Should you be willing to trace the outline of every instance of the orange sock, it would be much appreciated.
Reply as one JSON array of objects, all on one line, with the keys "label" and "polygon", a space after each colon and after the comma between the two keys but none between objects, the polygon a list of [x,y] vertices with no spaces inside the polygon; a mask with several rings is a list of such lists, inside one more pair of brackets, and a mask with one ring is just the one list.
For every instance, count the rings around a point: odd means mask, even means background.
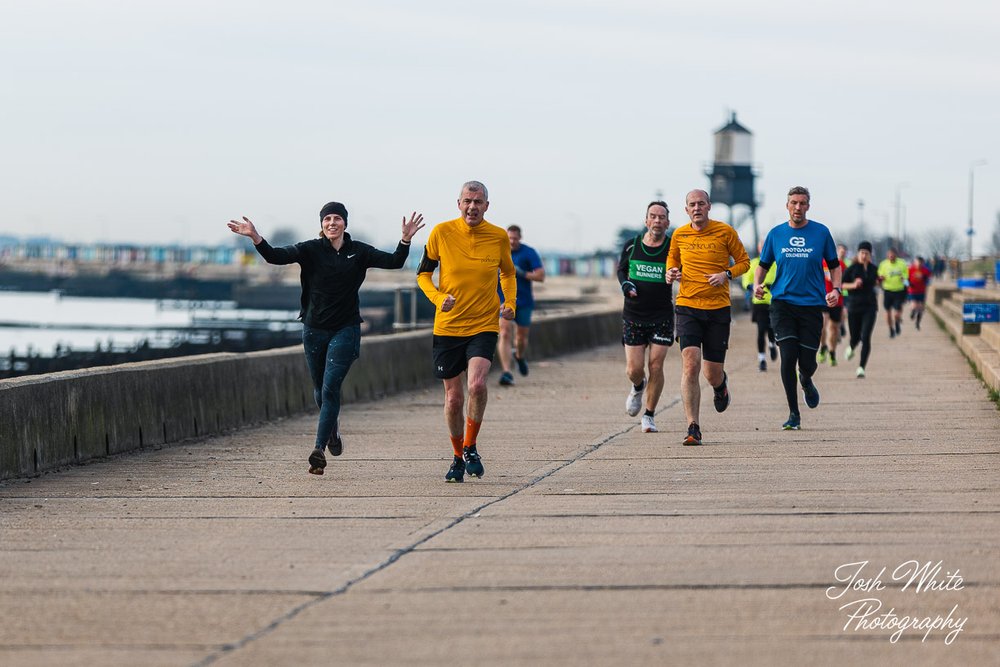
[{"label": "orange sock", "polygon": [[463,445],[465,448],[475,446],[477,438],[482,422],[476,422],[467,417],[466,422],[465,435]]},{"label": "orange sock", "polygon": [[463,436],[450,436],[451,442],[453,447],[454,455],[458,457],[463,457]]}]

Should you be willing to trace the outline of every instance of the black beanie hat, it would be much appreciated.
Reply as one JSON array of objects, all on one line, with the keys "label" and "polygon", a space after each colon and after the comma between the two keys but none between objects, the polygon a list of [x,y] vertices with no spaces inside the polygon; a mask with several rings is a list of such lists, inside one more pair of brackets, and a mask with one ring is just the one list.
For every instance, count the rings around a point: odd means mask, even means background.
[{"label": "black beanie hat", "polygon": [[858,251],[865,250],[872,253],[873,249],[871,242],[866,241],[861,241],[858,246]]},{"label": "black beanie hat", "polygon": [[348,219],[348,212],[345,206],[339,202],[329,202],[323,206],[320,212],[320,221],[322,221],[327,215],[332,214],[340,215],[343,219],[346,227]]}]

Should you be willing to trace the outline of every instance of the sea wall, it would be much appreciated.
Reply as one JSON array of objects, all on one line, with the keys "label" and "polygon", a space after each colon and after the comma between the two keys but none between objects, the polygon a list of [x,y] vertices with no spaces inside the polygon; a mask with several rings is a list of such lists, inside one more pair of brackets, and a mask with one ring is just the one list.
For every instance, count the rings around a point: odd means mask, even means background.
[{"label": "sea wall", "polygon": [[[315,410],[312,388],[300,346],[260,352],[212,354],[48,374],[0,381],[0,479],[35,475],[46,470],[132,450],[214,435],[246,426]],[[344,402],[361,401],[434,384],[431,366],[431,332],[419,331],[363,338],[361,357],[353,366],[343,388]],[[531,357],[536,359],[560,355],[621,340],[621,310],[605,306],[581,307],[571,312],[537,317],[531,329]]]}]

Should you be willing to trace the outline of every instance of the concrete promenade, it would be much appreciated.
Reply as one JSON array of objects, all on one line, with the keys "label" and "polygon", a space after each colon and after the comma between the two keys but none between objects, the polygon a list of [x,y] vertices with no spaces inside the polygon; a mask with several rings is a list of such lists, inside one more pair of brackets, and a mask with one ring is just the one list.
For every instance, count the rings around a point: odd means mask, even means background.
[{"label": "concrete promenade", "polygon": [[[816,379],[823,400],[818,410],[803,409],[803,431],[779,431],[787,414],[776,365],[759,374],[749,319],[736,320],[728,367],[736,402],[720,416],[703,396],[703,447],[680,446],[686,427],[678,393],[679,353],[670,350],[656,434],[644,434],[624,412],[624,359],[619,345],[536,363],[514,388],[492,387],[480,443],[487,477],[453,486],[442,481],[450,459],[438,387],[344,408],[345,452],[320,478],[305,473],[315,418],[307,416],[0,484],[0,665],[517,665],[981,665],[1000,664],[1000,414],[949,337],[930,320],[916,333],[907,320],[901,339],[890,341],[880,320],[867,380],[855,379],[853,363],[821,367]],[[922,587],[909,583],[913,562],[928,566]],[[865,629],[847,618],[870,610],[867,620],[889,626]],[[915,629],[908,624],[939,619],[946,627]],[[856,590],[844,591],[856,571]]]}]

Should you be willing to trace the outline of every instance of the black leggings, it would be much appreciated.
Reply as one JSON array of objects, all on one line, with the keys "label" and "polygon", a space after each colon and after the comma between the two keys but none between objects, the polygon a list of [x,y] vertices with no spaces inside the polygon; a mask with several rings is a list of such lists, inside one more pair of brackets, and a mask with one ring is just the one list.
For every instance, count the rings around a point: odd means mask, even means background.
[{"label": "black leggings", "polygon": [[871,349],[871,337],[877,318],[877,308],[871,308],[863,310],[855,311],[848,310],[848,321],[850,332],[850,347],[856,350],[859,343],[861,343],[860,367],[864,368],[867,363]]},{"label": "black leggings", "polygon": [[797,392],[796,366],[802,378],[806,380],[810,379],[816,371],[818,366],[816,358],[816,351],[801,347],[797,339],[792,338],[784,340],[778,343],[781,354],[781,361],[780,374],[790,412],[799,414]]},{"label": "black leggings", "polygon": [[760,308],[758,304],[754,304],[754,315],[757,328],[757,348],[759,353],[765,353],[766,340],[774,343],[775,339],[774,332],[771,326],[770,319],[767,307]]}]

